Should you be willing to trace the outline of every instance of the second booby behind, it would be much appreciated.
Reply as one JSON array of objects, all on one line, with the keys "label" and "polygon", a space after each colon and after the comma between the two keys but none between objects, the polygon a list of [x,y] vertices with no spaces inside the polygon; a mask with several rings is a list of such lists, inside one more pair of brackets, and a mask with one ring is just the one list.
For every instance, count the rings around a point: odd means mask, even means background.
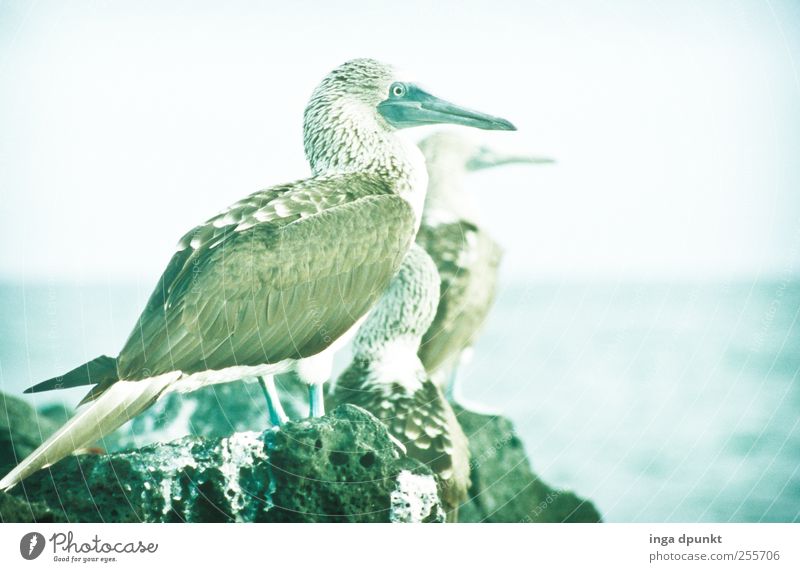
[{"label": "second booby behind", "polygon": [[427,370],[441,387],[447,387],[449,396],[456,401],[462,401],[456,375],[460,363],[472,348],[494,302],[502,249],[481,224],[477,206],[465,190],[464,179],[469,173],[498,166],[516,164],[550,164],[554,160],[540,156],[499,151],[477,143],[463,134],[441,131],[427,137],[419,145],[425,157],[429,180],[422,225],[416,240],[431,256],[441,275],[441,290],[435,319],[423,337],[419,355]]}]

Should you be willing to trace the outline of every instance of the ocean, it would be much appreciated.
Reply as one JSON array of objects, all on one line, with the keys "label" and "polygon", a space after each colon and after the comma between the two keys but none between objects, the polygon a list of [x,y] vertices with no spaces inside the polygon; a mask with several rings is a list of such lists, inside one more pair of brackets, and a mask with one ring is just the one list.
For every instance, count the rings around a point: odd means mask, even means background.
[{"label": "ocean", "polygon": [[[530,456],[534,471],[555,488],[571,489],[594,502],[608,522],[792,522],[800,520],[800,323],[800,282],[743,280],[737,282],[667,283],[596,282],[509,283],[502,287],[494,310],[468,364],[459,371],[467,399],[512,417]],[[0,391],[18,394],[27,386],[66,371],[101,353],[116,355],[150,293],[151,284],[4,283],[0,289]],[[83,390],[25,397],[37,406],[57,399],[76,404]]]}]

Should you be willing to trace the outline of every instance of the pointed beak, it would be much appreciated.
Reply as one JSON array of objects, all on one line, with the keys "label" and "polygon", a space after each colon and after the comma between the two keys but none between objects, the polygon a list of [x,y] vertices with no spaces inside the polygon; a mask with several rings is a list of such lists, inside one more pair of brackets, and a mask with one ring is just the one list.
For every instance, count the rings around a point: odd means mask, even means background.
[{"label": "pointed beak", "polygon": [[399,129],[426,125],[443,124],[455,124],[487,130],[500,130],[513,131],[517,129],[508,120],[459,106],[436,97],[416,86],[410,84],[405,94],[401,97],[392,97],[378,104],[378,110],[381,114],[390,124]]},{"label": "pointed beak", "polygon": [[502,153],[484,148],[475,156],[469,159],[466,166],[468,170],[475,171],[499,166],[517,164],[533,164],[540,165],[556,163],[555,159],[549,157],[530,154]]}]

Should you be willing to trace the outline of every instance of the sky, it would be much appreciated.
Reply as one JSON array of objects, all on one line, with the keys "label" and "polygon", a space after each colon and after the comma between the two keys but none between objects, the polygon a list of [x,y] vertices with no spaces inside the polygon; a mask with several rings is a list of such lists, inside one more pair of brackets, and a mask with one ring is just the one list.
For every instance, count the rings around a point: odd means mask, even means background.
[{"label": "sky", "polygon": [[11,281],[156,281],[182,234],[226,206],[257,189],[308,176],[302,145],[302,112],[311,90],[328,71],[351,57],[376,57],[406,70],[436,95],[514,121],[518,133],[473,133],[490,144],[556,157],[556,166],[503,168],[471,175],[466,190],[479,202],[484,224],[506,249],[504,272],[512,279],[593,276],[642,280],[782,275],[800,270],[800,4],[789,0],[705,1],[497,1],[487,2],[110,2],[0,1],[0,279]]}]

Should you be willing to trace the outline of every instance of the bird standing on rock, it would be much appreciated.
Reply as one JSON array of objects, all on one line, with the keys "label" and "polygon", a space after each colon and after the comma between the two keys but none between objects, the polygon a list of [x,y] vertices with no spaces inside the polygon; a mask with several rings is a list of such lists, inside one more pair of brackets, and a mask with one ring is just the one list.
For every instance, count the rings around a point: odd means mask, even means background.
[{"label": "bird standing on rock", "polygon": [[264,375],[278,421],[282,416],[270,376],[295,368],[309,382],[316,413],[322,413],[320,368],[313,362],[373,306],[399,267],[419,228],[427,183],[423,157],[417,148],[398,135],[398,130],[419,125],[452,123],[487,129],[514,130],[508,121],[450,104],[397,77],[393,67],[367,58],[347,62],[327,75],[312,94],[304,115],[304,145],[315,177],[259,191],[234,204],[184,235],[125,345],[116,359],[104,355],[61,376],[32,387],[31,392],[93,384],[78,413],[0,481],[0,490],[10,488],[29,475],[113,431],[169,392],[186,392],[207,385]]},{"label": "bird standing on rock", "polygon": [[[426,160],[429,180],[422,225],[416,240],[429,254],[438,268],[441,279],[441,290],[435,318],[423,337],[419,352],[420,359],[440,387],[446,388],[449,398],[464,405],[457,376],[458,366],[468,356],[493,305],[495,299],[498,269],[503,251],[480,223],[478,209],[463,188],[463,178],[471,172],[509,164],[547,164],[555,162],[546,157],[497,151],[472,141],[465,135],[444,131],[429,136],[419,144]],[[472,404],[470,409],[481,409]]]},{"label": "bird standing on rock", "polygon": [[428,465],[435,473],[441,484],[442,500],[450,521],[456,521],[458,508],[466,499],[470,483],[469,449],[467,438],[463,432],[450,405],[442,392],[428,376],[417,354],[422,337],[434,318],[439,297],[439,275],[431,258],[421,247],[413,245],[391,283],[359,329],[353,342],[353,360],[338,379],[333,394],[335,402],[359,405],[383,421],[390,433],[404,445],[408,455]]}]

